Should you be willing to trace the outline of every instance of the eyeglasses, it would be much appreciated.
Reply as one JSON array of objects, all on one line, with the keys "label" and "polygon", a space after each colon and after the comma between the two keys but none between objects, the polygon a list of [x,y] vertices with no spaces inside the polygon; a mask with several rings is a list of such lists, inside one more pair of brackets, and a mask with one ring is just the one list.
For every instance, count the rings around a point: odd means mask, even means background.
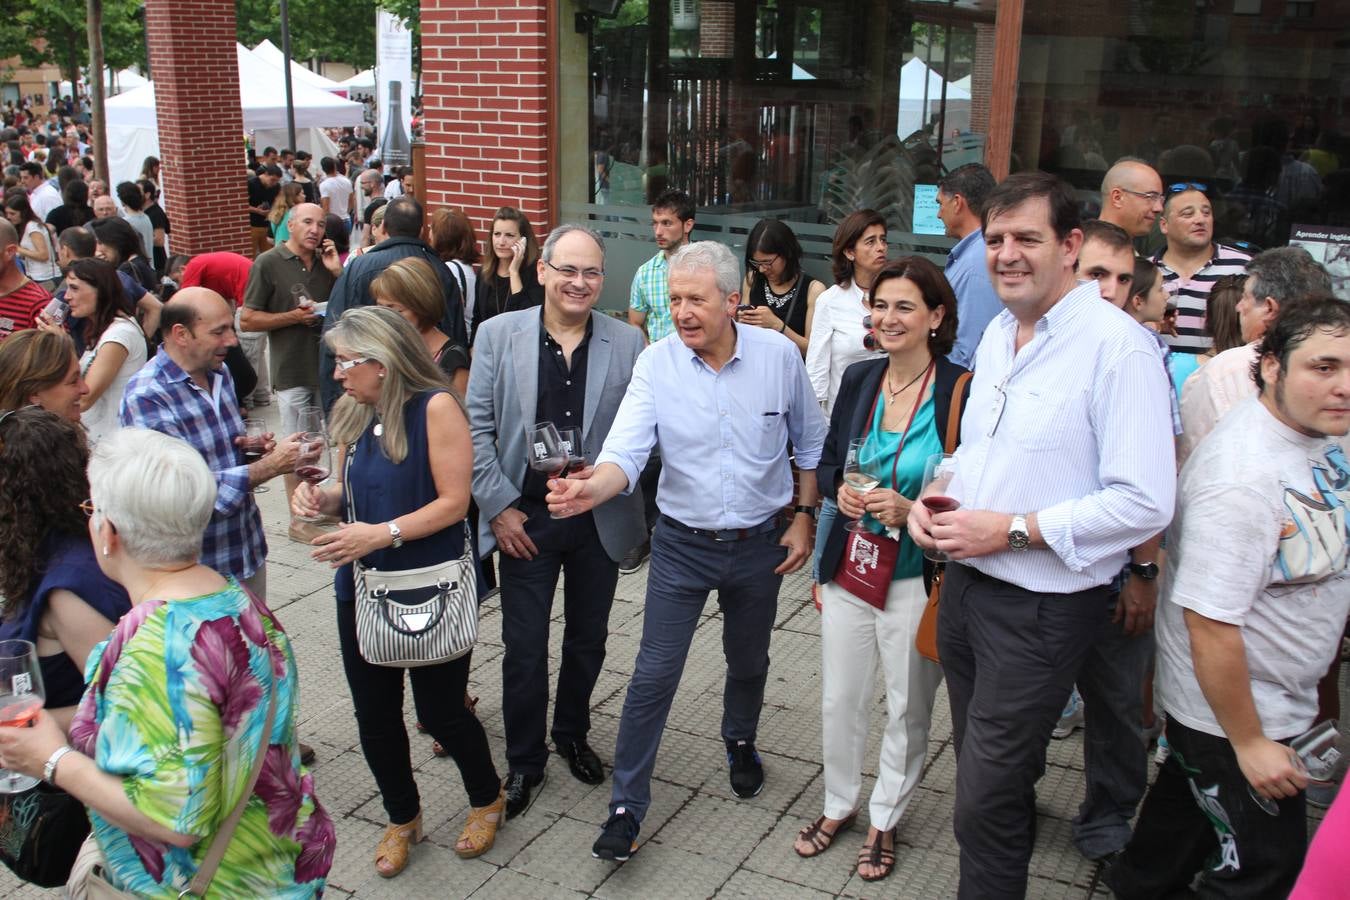
[{"label": "eyeglasses", "polygon": [[1150,203],[1156,202],[1164,199],[1164,194],[1157,191],[1142,192],[1126,188],[1120,188],[1124,192],[1141,198],[1146,200]]},{"label": "eyeglasses", "polygon": [[336,367],[340,370],[344,372],[348,371],[358,365],[373,361],[369,358],[356,358],[351,360],[336,360]]},{"label": "eyeglasses", "polygon": [[752,259],[748,260],[748,266],[757,271],[763,272],[774,264],[780,256],[776,254],[766,261],[756,260]]},{"label": "eyeglasses", "polygon": [[87,518],[92,518],[95,511],[95,506],[92,499],[86,499],[78,504],[78,507]]},{"label": "eyeglasses", "polygon": [[556,266],[545,260],[545,265],[557,272],[569,281],[573,281],[579,276],[588,282],[595,282],[601,280],[605,274],[604,270],[595,268],[579,269],[572,266]]},{"label": "eyeglasses", "polygon": [[1206,184],[1195,182],[1177,182],[1167,186],[1167,194],[1173,194],[1193,190],[1203,193],[1207,193],[1209,188]]}]

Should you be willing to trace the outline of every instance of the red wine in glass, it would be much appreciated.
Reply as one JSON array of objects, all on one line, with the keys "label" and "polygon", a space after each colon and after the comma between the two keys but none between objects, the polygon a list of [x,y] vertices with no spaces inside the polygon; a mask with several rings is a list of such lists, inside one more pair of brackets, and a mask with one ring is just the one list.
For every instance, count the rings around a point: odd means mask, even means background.
[{"label": "red wine in glass", "polygon": [[328,478],[330,473],[329,468],[319,465],[310,464],[297,467],[293,472],[297,477],[311,484],[318,484]]},{"label": "red wine in glass", "polygon": [[955,511],[960,507],[960,503],[956,499],[946,496],[936,495],[934,496],[924,497],[922,501],[925,507],[932,513],[937,513]]},{"label": "red wine in glass", "polygon": [[239,443],[247,462],[252,462],[262,458],[265,453],[266,445],[266,438],[262,436],[247,436]]}]

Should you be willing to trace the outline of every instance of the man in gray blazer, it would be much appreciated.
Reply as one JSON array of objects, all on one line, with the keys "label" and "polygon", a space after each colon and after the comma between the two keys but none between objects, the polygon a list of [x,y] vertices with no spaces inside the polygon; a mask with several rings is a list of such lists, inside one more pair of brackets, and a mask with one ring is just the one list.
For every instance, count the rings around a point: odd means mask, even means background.
[{"label": "man in gray blazer", "polygon": [[504,718],[509,772],[506,784],[507,819],[525,812],[546,776],[545,725],[548,701],[548,635],[551,607],[560,571],[564,573],[564,638],[551,737],[576,778],[591,785],[604,781],[604,766],[588,743],[590,697],[602,666],[619,561],[645,534],[642,497],[638,491],[579,517],[552,520],[546,505],[547,477],[528,468],[525,428],[542,421],[581,428],[584,457],[592,460],[605,441],[644,343],[640,330],[593,310],[604,280],[604,245],[599,235],[581,226],[561,225],[550,233],[536,267],[546,296],[542,307],[501,314],[484,323],[478,331],[466,397],[474,446],[473,494],[480,509],[480,548],[485,552],[494,542],[502,551],[500,573],[503,643]]}]

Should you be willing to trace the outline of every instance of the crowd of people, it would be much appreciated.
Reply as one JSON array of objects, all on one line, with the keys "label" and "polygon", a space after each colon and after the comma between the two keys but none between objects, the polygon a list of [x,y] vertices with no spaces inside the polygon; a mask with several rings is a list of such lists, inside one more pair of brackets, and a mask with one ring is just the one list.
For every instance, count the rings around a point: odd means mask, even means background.
[{"label": "crowd of people", "polygon": [[[1337,714],[1338,661],[1350,603],[1345,503],[1350,497],[1350,306],[1333,296],[1326,270],[1298,247],[1249,253],[1214,242],[1213,198],[1204,183],[1165,184],[1147,163],[1125,158],[1105,172],[1099,218],[1085,220],[1071,188],[1044,172],[996,178],[979,163],[956,168],[938,183],[938,214],[955,243],[945,264],[890,252],[885,218],[862,208],[837,225],[828,285],[810,276],[790,224],[766,218],[749,231],[741,260],[721,243],[692,240],[697,210],[683,191],[663,191],[651,206],[655,254],[632,274],[626,320],[596,309],[608,273],[604,238],[584,225],[558,224],[544,235],[516,207],[499,208],[482,240],[462,210],[423,208],[410,171],[383,172],[368,141],[345,139],[338,157],[262,149],[248,177],[251,258],[223,251],[173,257],[156,161],[111,193],[51,156],[84,152],[60,124],[13,176],[0,226],[0,467],[2,636],[34,641],[50,693],[33,729],[0,728],[0,766],[43,777],[86,804],[106,879],[132,893],[178,892],[197,875],[232,806],[243,811],[215,876],[221,892],[306,896],[321,890],[336,844],[296,731],[297,667],[281,621],[268,609],[267,542],[254,492],[281,475],[291,515],[288,536],[333,570],[338,636],[361,747],[390,822],[373,853],[380,877],[409,866],[424,816],[401,709],[407,668],[419,726],[458,767],[470,807],[454,851],[466,859],[487,852],[504,822],[527,813],[545,785],[550,746],[583,784],[612,783],[609,815],[590,853],[623,862],[638,850],[664,730],[701,612],[716,591],[727,660],[721,733],[732,794],[749,799],[767,787],[757,738],[782,577],[809,564],[821,618],[822,808],[792,841],[801,858],[821,856],[860,818],[864,766],[876,765],[856,872],[874,882],[895,870],[897,831],[923,775],[935,697],[945,677],[957,756],[955,819],[962,898],[1024,896],[1036,830],[1035,791],[1051,739],[1084,728],[1085,790],[1072,841],[1120,897],[1161,897],[1196,883],[1205,896],[1307,896],[1340,871],[1345,812],[1337,803],[1306,862],[1305,804],[1332,802],[1335,781],[1311,776],[1290,742]],[[505,772],[474,710],[468,652],[424,665],[373,663],[362,618],[371,572],[419,572],[465,558],[474,594],[500,591]],[[616,584],[647,564],[643,631],[610,760],[590,742],[592,694],[603,665]],[[865,761],[878,666],[887,702],[879,759]],[[562,642],[554,697],[550,697],[549,631],[562,578]],[[566,465],[549,465],[536,422],[557,427]],[[274,401],[281,424],[274,435],[254,421]],[[1164,246],[1149,257],[1134,248],[1157,227]],[[1162,769],[1150,788],[1147,757],[1155,740]]]}]

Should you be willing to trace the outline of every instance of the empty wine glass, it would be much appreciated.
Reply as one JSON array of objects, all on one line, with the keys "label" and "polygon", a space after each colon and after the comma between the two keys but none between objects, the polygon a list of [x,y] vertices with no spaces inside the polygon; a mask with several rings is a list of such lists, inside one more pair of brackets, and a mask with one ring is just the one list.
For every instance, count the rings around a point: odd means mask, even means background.
[{"label": "empty wine glass", "polygon": [[300,408],[297,418],[297,431],[308,433],[314,432],[326,434],[326,426],[323,408],[314,404]]},{"label": "empty wine glass", "polygon": [[[940,453],[931,455],[926,462],[922,486],[919,494],[921,503],[932,513],[954,511],[960,507],[959,501],[947,494],[956,471],[955,456],[951,454]],[[944,552],[935,548],[924,551],[924,557],[933,562],[945,562],[948,558]]]},{"label": "empty wine glass", "polygon": [[[321,432],[305,432],[300,439],[300,447],[294,475],[307,483],[317,486],[326,480],[331,475],[331,451],[327,437]],[[322,516],[296,516],[297,520],[311,523],[324,521]]]},{"label": "empty wine glass", "polygon": [[[240,445],[244,455],[246,464],[254,462],[261,458],[265,452],[267,427],[265,421],[259,418],[249,418],[244,420],[245,431],[244,438]],[[253,493],[258,494],[268,492],[270,488],[261,484],[253,488]]]},{"label": "empty wine glass", "polygon": [[[45,695],[35,644],[24,640],[0,640],[0,727],[28,727],[43,707]],[[0,793],[18,793],[35,787],[40,780],[11,770],[0,769]]]},{"label": "empty wine glass", "polygon": [[[866,439],[861,438],[850,441],[843,471],[843,482],[856,492],[864,495],[879,485],[881,479],[876,473],[870,459],[865,465],[861,456]],[[847,526],[845,530],[862,533],[868,530],[862,523],[866,512]]]}]

